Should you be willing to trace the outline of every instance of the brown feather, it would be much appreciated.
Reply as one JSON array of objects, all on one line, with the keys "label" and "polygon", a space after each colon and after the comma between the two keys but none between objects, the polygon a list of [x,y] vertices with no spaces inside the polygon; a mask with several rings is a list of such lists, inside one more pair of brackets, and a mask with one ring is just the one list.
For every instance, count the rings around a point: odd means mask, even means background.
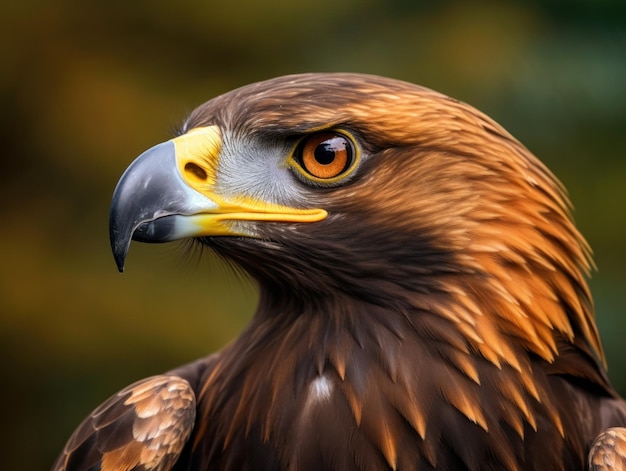
[{"label": "brown feather", "polygon": [[130,385],[106,401],[91,414],[73,434],[53,470],[60,471],[79,469],[98,469],[104,471],[143,470],[158,471],[171,469],[183,448],[191,432],[195,417],[195,397],[187,381],[177,376],[155,376]]},{"label": "brown feather", "polygon": [[593,442],[589,455],[589,467],[590,471],[626,471],[626,428],[616,427],[618,428],[611,428],[602,432]]}]

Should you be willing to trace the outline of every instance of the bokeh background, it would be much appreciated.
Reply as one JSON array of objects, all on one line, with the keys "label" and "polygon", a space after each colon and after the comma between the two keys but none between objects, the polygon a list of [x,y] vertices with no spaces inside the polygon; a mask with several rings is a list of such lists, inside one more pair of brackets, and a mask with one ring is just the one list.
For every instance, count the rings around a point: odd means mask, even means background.
[{"label": "bokeh background", "polygon": [[253,312],[257,293],[248,281],[238,278],[211,256],[188,255],[174,245],[148,246],[133,243],[123,276],[116,271],[108,246],[108,205],[116,181],[131,160],[147,148],[168,138],[181,119],[199,103],[243,84],[287,73],[311,71],[350,71],[380,74],[423,84],[470,103],[491,115],[545,161],[569,188],[578,224],[594,248],[599,269],[592,281],[600,328],[606,347],[612,380],[626,394],[626,208],[626,4],[623,0],[517,1],[318,0],[309,3],[278,0],[221,2],[140,0],[136,1],[4,0],[0,8],[0,142],[2,146],[0,241],[0,442],[3,469],[47,469],[78,422],[107,396],[136,379],[158,373],[219,348],[236,335]]}]

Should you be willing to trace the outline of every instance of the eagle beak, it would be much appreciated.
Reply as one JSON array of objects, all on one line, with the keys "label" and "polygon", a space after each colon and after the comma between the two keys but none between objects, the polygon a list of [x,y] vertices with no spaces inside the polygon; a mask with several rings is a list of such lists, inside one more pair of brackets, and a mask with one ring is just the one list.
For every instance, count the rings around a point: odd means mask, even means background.
[{"label": "eagle beak", "polygon": [[192,237],[213,236],[254,236],[233,225],[233,221],[314,222],[324,219],[328,213],[322,209],[304,209],[292,208],[242,197],[229,199],[220,195],[216,183],[221,144],[221,135],[217,125],[194,129],[185,134],[151,148],[139,156],[123,174],[114,191],[110,213],[109,226],[111,246],[118,269],[122,272],[131,240],[156,243]]}]

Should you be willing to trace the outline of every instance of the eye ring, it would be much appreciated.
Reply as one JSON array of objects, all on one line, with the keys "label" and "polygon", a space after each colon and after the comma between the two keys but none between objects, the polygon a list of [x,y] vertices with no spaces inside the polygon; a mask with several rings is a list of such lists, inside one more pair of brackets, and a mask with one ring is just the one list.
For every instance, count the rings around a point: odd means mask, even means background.
[{"label": "eye ring", "polygon": [[342,179],[353,170],[358,158],[358,149],[352,138],[344,132],[334,131],[323,131],[306,136],[298,143],[293,154],[293,160],[297,164],[296,169],[306,178],[322,184],[331,184]]}]

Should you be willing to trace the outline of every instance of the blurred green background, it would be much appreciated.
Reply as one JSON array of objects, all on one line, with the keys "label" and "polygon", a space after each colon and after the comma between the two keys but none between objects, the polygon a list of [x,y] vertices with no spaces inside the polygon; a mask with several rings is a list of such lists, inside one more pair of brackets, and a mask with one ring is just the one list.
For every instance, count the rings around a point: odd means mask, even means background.
[{"label": "blurred green background", "polygon": [[1,452],[3,469],[47,469],[78,422],[107,396],[134,380],[163,371],[219,348],[239,333],[254,309],[257,294],[249,283],[236,277],[213,257],[186,253],[174,245],[132,245],[125,275],[117,274],[108,245],[108,206],[113,188],[125,167],[143,150],[170,137],[171,132],[188,112],[211,97],[247,83],[287,73],[311,71],[354,71],[385,75],[429,86],[476,106],[495,118],[547,163],[569,188],[578,224],[594,248],[599,269],[592,281],[600,328],[605,341],[612,380],[626,394],[626,303],[623,294],[626,282],[626,3],[622,0],[425,2],[412,0],[318,0],[310,3],[282,0],[214,2],[173,1],[58,1],[5,0],[0,7],[0,95],[2,102],[0,137],[4,146],[0,190],[3,203],[0,242]]}]

